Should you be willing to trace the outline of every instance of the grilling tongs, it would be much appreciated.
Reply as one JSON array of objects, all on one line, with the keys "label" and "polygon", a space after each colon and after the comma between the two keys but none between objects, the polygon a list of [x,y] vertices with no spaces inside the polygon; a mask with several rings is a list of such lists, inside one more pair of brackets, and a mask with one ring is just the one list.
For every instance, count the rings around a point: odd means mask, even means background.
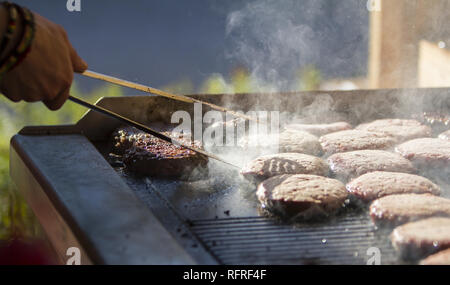
[{"label": "grilling tongs", "polygon": [[[149,127],[118,114],[102,107],[92,104],[74,96],[69,96],[69,100],[80,105],[92,110],[116,119],[151,135],[173,144],[176,144],[205,156],[216,160],[236,168],[240,168],[240,167],[224,160],[216,155],[174,139]],[[171,94],[160,90],[112,77],[89,71],[85,71],[82,75],[102,80],[123,86],[132,88],[177,100],[192,103],[200,103],[205,104],[215,109],[225,112],[229,112],[237,117],[241,117],[247,120],[253,120],[253,118],[244,115],[210,103],[205,102],[185,96]]]}]

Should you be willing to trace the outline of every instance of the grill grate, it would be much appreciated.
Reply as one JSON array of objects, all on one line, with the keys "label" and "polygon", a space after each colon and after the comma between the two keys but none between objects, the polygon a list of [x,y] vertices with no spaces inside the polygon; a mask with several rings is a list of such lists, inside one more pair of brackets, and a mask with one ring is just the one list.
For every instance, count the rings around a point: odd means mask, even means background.
[{"label": "grill grate", "polygon": [[[373,246],[380,250],[381,264],[402,264],[391,244],[389,237],[390,231],[377,230],[371,221],[366,210],[349,208],[334,218],[318,223],[301,223],[291,224],[266,216],[249,215],[221,217],[220,212],[230,207],[218,208],[214,207],[226,204],[226,200],[201,201],[202,207],[193,207],[207,212],[211,218],[201,219],[188,216],[193,213],[190,206],[186,209],[182,206],[186,202],[179,203],[172,189],[176,184],[167,184],[152,186],[157,182],[130,177],[123,172],[119,171],[141,200],[149,206],[158,218],[187,251],[194,256],[200,264],[216,263],[233,265],[250,264],[272,265],[283,264],[358,264],[365,265],[371,256],[367,255],[367,250]],[[242,203],[244,199],[240,196],[236,186],[229,191],[224,191],[220,197],[229,197],[239,208],[246,207]],[[259,213],[255,206],[254,213]],[[202,246],[191,246],[198,243]],[[186,193],[184,188],[181,193]],[[238,209],[234,208],[231,213]]]},{"label": "grill grate", "polygon": [[377,231],[367,216],[360,213],[350,213],[337,218],[333,223],[319,224],[299,224],[293,225],[283,224],[265,217],[251,217],[199,220],[192,221],[191,227],[193,231],[222,264],[366,264],[371,255],[367,255],[367,250],[373,246],[380,250],[382,264],[398,264],[399,260],[385,232]]},{"label": "grill grate", "polygon": [[[256,203],[247,202],[243,194],[248,192],[239,191],[239,187],[229,187],[221,191],[217,190],[206,196],[198,198],[189,197],[185,199],[187,188],[178,188],[181,182],[174,183],[133,177],[117,169],[141,200],[147,205],[166,228],[189,253],[201,264],[218,264],[241,265],[266,264],[270,265],[321,264],[367,264],[372,255],[368,255],[368,248],[377,248],[380,252],[381,264],[411,264],[409,262],[401,260],[392,246],[389,237],[390,229],[378,229],[373,225],[366,208],[348,207],[335,217],[321,222],[289,223],[281,221],[273,217],[263,215]],[[244,208],[249,215],[234,214]],[[196,193],[202,193],[201,188],[195,188]]]}]

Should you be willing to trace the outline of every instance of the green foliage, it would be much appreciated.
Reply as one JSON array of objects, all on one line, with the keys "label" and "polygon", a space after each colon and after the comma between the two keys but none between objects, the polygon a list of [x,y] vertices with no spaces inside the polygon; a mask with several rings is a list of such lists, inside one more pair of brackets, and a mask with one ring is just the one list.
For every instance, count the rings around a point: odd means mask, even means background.
[{"label": "green foliage", "polygon": [[[7,98],[0,94],[0,198],[0,239],[5,238],[10,235],[13,231],[18,231],[22,234],[28,236],[35,236],[40,234],[38,225],[31,211],[27,206],[22,197],[15,191],[9,178],[9,144],[10,138],[22,128],[27,125],[51,125],[68,124],[77,122],[86,111],[86,109],[71,102],[67,102],[61,109],[55,112],[50,111],[41,103],[13,103],[7,100]],[[102,97],[115,97],[123,95],[121,88],[113,85],[107,85],[87,94],[82,94],[78,89],[74,83],[71,90],[72,95],[83,98],[93,103]]]},{"label": "green foliage", "polygon": [[232,72],[231,79],[231,83],[233,87],[234,93],[248,93],[252,91],[252,82],[248,70],[244,68],[237,68]]},{"label": "green foliage", "polygon": [[204,82],[200,88],[200,93],[207,94],[221,94],[226,93],[230,91],[230,89],[224,78],[219,74],[213,74],[207,78]]},{"label": "green foliage", "polygon": [[298,76],[299,80],[298,85],[298,89],[302,91],[308,91],[319,90],[321,82],[322,82],[322,77],[320,71],[313,65],[309,65],[304,68],[300,70],[299,69]]},{"label": "green foliage", "polygon": [[231,73],[229,84],[227,81],[222,75],[218,74],[213,74],[206,79],[200,88],[200,93],[207,94],[214,94],[237,93],[250,93],[255,89],[249,73],[247,69],[243,68],[235,68]]}]

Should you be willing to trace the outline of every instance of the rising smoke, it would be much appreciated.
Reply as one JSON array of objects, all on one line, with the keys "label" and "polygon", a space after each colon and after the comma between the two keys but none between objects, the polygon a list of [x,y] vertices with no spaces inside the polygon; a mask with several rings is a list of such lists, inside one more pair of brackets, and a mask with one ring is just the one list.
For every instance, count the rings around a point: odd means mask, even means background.
[{"label": "rising smoke", "polygon": [[256,91],[282,91],[295,89],[295,80],[299,70],[311,64],[315,65],[329,76],[339,77],[352,75],[359,73],[365,74],[367,57],[368,25],[367,11],[363,1],[352,0],[340,1],[306,0],[301,1],[291,0],[273,1],[269,0],[251,1],[240,9],[228,14],[226,28],[226,36],[231,43],[227,50],[228,59],[243,65],[250,70],[252,79],[257,87]]}]

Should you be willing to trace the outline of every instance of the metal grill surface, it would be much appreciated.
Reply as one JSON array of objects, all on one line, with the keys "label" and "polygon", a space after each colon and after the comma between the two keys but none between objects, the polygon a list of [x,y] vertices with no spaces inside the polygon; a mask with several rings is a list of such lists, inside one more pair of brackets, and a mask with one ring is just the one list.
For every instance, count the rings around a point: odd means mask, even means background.
[{"label": "metal grill surface", "polygon": [[[228,173],[221,168],[211,167],[208,181],[186,182],[153,178],[138,178],[119,167],[114,167],[120,175],[189,254],[200,264],[367,264],[375,251],[379,250],[380,254],[381,264],[400,264],[404,262],[399,259],[389,240],[390,230],[377,230],[370,220],[367,209],[346,209],[336,217],[320,223],[290,224],[260,214],[260,205],[256,198],[254,186],[242,185],[237,173]],[[312,94],[287,94],[278,96],[280,110],[293,114],[310,106],[314,106],[316,98],[328,97],[334,104],[321,115],[315,112],[309,123],[319,123],[325,118],[330,121],[345,120],[354,125],[382,118],[411,118],[413,114],[421,114],[425,111],[440,114],[450,114],[449,89],[426,89],[422,90],[395,90],[340,92],[327,92],[321,96],[309,96]],[[178,110],[194,111],[189,107],[155,98],[151,103],[141,97],[132,99],[110,99],[102,104],[146,124],[168,124],[167,119],[172,112]],[[232,99],[215,96],[207,99],[220,104],[224,98],[228,102],[234,102],[234,108],[257,106],[262,109],[273,110],[274,103],[267,94],[251,95],[233,95]],[[98,128],[88,134],[91,140],[102,142],[118,124],[110,122],[111,128],[99,135]],[[431,179],[444,189],[442,196],[450,198],[450,188],[446,177],[438,177]],[[433,124],[419,115],[419,120],[424,120],[432,126],[434,137],[448,127],[446,123]],[[91,126],[106,119],[92,114],[80,125]],[[293,100],[293,96],[297,96],[295,100],[298,104],[287,104]],[[106,155],[108,151],[99,146],[100,151]],[[242,160],[241,155],[233,152],[234,156]],[[219,154],[218,150],[212,152]]]},{"label": "metal grill surface", "polygon": [[[129,174],[121,169],[116,170],[123,177],[139,197],[152,211],[166,228],[191,255],[201,264],[275,264],[291,265],[300,264],[367,264],[374,261],[374,253],[379,251],[381,264],[403,264],[410,263],[399,258],[389,239],[392,229],[379,229],[374,226],[365,207],[351,205],[336,216],[320,222],[292,223],[280,220],[261,211],[253,191],[238,185],[231,185],[213,180],[195,184],[177,181],[143,178],[139,178]],[[443,191],[442,196],[450,198],[450,188],[448,182],[438,181]]]},{"label": "metal grill surface", "polygon": [[222,264],[366,264],[372,260],[375,252],[379,250],[382,264],[398,264],[399,260],[388,239],[388,233],[375,229],[368,216],[360,213],[352,213],[338,217],[332,223],[328,222],[324,224],[302,224],[290,225],[262,217],[251,217],[220,219],[197,220],[192,222],[192,229]]}]

